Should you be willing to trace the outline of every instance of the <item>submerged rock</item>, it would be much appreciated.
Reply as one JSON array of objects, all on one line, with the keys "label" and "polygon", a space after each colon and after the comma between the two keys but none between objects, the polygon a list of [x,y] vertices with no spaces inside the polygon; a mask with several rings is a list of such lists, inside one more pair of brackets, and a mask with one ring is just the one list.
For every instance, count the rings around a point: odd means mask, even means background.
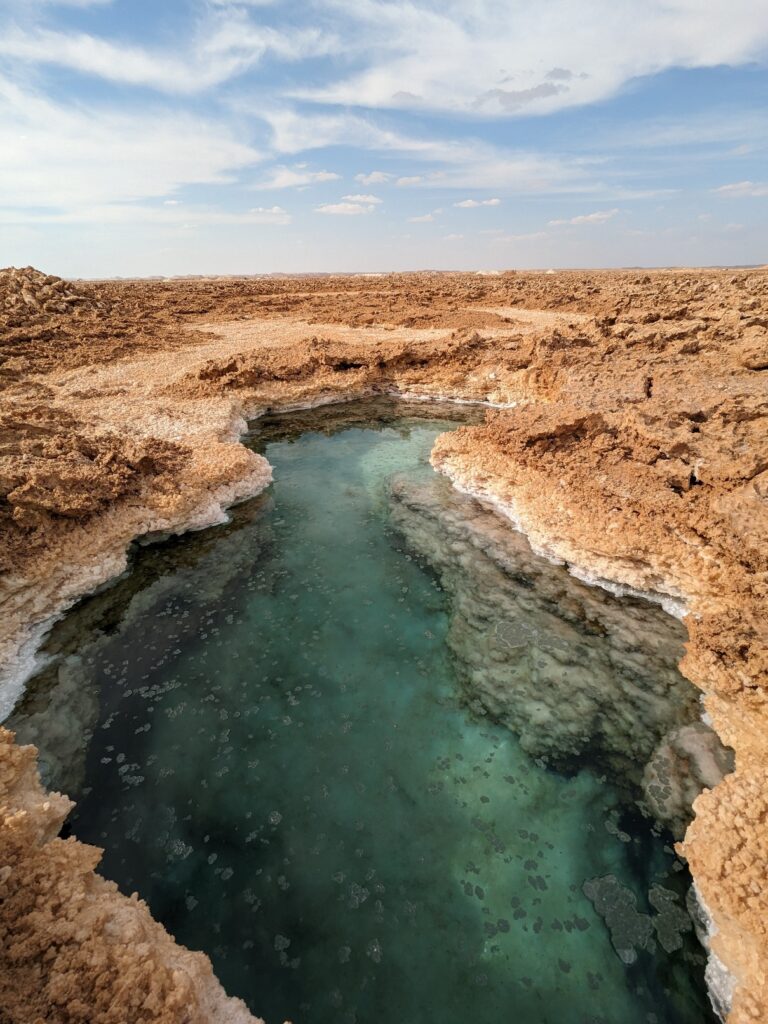
[{"label": "submerged rock", "polygon": [[704,786],[714,787],[731,767],[731,757],[712,730],[700,721],[699,693],[676,668],[683,652],[684,628],[660,608],[636,599],[619,599],[583,583],[532,552],[526,539],[474,500],[452,490],[442,478],[419,484],[402,476],[395,479],[391,491],[392,518],[410,545],[434,567],[451,599],[451,622],[448,641],[462,672],[469,708],[505,724],[519,737],[524,750],[561,771],[578,771],[585,763],[605,771],[642,801],[643,807],[679,837],[691,817],[691,803]]}]

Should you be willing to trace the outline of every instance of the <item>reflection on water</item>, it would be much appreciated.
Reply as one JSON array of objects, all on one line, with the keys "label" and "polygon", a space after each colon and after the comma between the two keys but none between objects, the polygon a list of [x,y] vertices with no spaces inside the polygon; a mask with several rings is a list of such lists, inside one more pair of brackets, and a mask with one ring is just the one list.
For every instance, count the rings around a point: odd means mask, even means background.
[{"label": "reflection on water", "polygon": [[544,1024],[696,1022],[711,1020],[702,981],[703,962],[685,906],[689,878],[655,819],[643,817],[637,804],[679,829],[691,790],[725,761],[698,720],[697,695],[674,669],[682,638],[679,627],[656,609],[593,592],[531,554],[523,540],[433,474],[426,461],[434,438],[456,414],[370,402],[257,423],[253,436],[276,468],[270,492],[236,511],[229,526],[138,551],[132,573],[111,590],[86,601],[54,632],[50,662],[12,717],[21,738],[39,742],[49,781],[80,795],[70,826],[76,836],[107,848],[102,869],[128,892],[137,890],[183,944],[207,950],[223,983],[269,1022],[414,1021]]}]

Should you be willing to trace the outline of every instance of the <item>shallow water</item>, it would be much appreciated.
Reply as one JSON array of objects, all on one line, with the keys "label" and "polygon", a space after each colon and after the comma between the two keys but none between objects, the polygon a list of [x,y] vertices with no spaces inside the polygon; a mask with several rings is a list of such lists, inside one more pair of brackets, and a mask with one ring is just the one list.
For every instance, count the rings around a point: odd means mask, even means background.
[{"label": "shallow water", "polygon": [[80,796],[69,827],[80,839],[106,847],[102,873],[141,895],[182,944],[207,951],[223,984],[271,1024],[306,1021],[564,1024],[700,1024],[711,1019],[703,983],[703,957],[684,906],[690,879],[660,825],[640,813],[648,765],[668,732],[687,727],[698,717],[697,695],[674,669],[682,638],[681,627],[655,609],[591,591],[531,554],[524,541],[433,474],[426,460],[436,434],[456,424],[416,411],[369,403],[257,423],[252,438],[274,466],[275,483],[265,495],[236,510],[230,526],[139,551],[132,574],[116,587],[83,603],[58,629],[51,643],[52,661],[11,720],[22,738],[39,741],[48,781]]}]

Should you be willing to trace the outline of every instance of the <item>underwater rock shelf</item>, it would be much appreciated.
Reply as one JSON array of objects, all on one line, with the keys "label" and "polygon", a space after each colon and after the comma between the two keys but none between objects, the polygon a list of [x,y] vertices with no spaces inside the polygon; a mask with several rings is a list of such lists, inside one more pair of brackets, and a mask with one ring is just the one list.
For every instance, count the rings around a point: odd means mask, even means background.
[{"label": "underwater rock shelf", "polygon": [[111,589],[86,600],[55,628],[47,644],[48,664],[31,684],[7,725],[39,748],[44,783],[78,799],[66,829],[79,839],[106,849],[100,870],[126,893],[137,891],[155,917],[184,945],[207,952],[225,989],[270,1022],[410,1020],[593,1024],[696,1024],[713,1019],[704,980],[705,953],[695,935],[702,930],[686,867],[672,848],[690,820],[692,799],[733,767],[731,755],[702,721],[699,693],[678,671],[685,629],[658,607],[588,587],[541,557],[497,515],[453,489],[427,462],[436,436],[476,417],[473,411],[378,401],[257,420],[249,441],[274,467],[273,487],[235,510],[227,526],[136,550],[131,573]]}]

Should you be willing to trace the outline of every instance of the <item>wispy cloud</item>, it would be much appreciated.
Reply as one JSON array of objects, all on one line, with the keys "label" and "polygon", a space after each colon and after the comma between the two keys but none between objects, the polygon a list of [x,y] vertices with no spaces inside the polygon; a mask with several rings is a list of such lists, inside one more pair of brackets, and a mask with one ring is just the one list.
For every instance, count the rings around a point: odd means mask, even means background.
[{"label": "wispy cloud", "polygon": [[373,171],[367,174],[363,173],[355,175],[355,180],[361,184],[366,185],[383,184],[389,181],[393,176],[388,173],[380,171]]},{"label": "wispy cloud", "polygon": [[[457,139],[410,135],[378,124],[369,117],[345,112],[335,114],[303,113],[283,108],[263,110],[262,114],[272,130],[272,146],[280,154],[291,155],[334,146],[356,147],[422,161],[430,169],[424,173],[396,176],[387,174],[386,179],[399,187],[475,189],[504,189],[509,193],[573,192],[594,190],[595,184],[589,179],[593,169],[602,165],[602,158],[589,156],[563,158],[557,155],[513,150],[473,138]],[[382,184],[383,172],[375,171],[376,181],[366,182]],[[250,108],[250,104],[237,104],[236,109],[240,113]],[[363,174],[355,177],[362,185]]]},{"label": "wispy cloud", "polygon": [[712,190],[717,194],[725,197],[734,198],[757,197],[768,197],[768,183],[761,183],[749,181],[743,181],[735,183],[727,184]]},{"label": "wispy cloud", "polygon": [[341,197],[345,200],[354,203],[366,205],[377,205],[383,202],[381,198],[374,195],[366,194],[352,194]]},{"label": "wispy cloud", "polygon": [[[768,7],[751,0],[625,0],[620,11],[608,0],[551,0],[543,10],[538,4],[494,5],[484,0],[447,0],[437,6],[430,0],[318,0],[310,6],[294,0],[208,0],[192,6],[198,13],[191,32],[172,49],[150,49],[99,36],[37,27],[6,26],[0,36],[3,54],[22,61],[61,66],[104,78],[179,93],[197,92],[226,81],[257,65],[268,53],[281,63],[343,53],[346,59],[339,66],[360,68],[353,73],[330,76],[318,64],[302,76],[275,74],[273,94],[342,107],[438,110],[471,116],[541,114],[613,97],[629,80],[668,69],[740,65],[763,58],[768,44]],[[19,14],[49,6],[97,6],[98,0],[0,0],[0,8]]]},{"label": "wispy cloud", "polygon": [[625,0],[620,9],[608,0],[552,0],[544,7],[533,4],[490,4],[481,0],[448,0],[439,6],[424,0],[329,0],[338,18],[348,20],[344,35],[352,51],[367,57],[363,70],[319,88],[295,90],[303,100],[371,107],[434,110],[484,115],[545,113],[614,96],[628,80],[674,67],[691,68],[744,63],[763,57],[768,39],[768,7],[746,0],[710,0],[703,5],[692,0]]},{"label": "wispy cloud", "polygon": [[338,44],[328,34],[310,29],[285,33],[269,27],[256,25],[237,8],[223,16],[215,16],[188,41],[173,50],[150,49],[85,33],[64,32],[52,29],[7,27],[0,34],[0,56],[31,64],[51,64],[111,81],[146,87],[170,93],[184,94],[201,92],[243,73],[256,65],[269,53],[289,62],[333,52]]},{"label": "wispy cloud", "polygon": [[569,219],[555,219],[548,222],[550,226],[560,226],[571,225],[576,226],[594,224],[600,224],[612,219],[620,212],[617,208],[605,211],[597,211],[592,213],[575,216]]},{"label": "wispy cloud", "polygon": [[256,207],[249,210],[248,213],[249,217],[261,219],[263,223],[279,223],[283,224],[290,223],[291,217],[285,209],[279,206],[275,205],[267,208],[261,207]]},{"label": "wispy cloud", "polygon": [[225,184],[234,181],[238,172],[263,160],[263,153],[240,141],[228,127],[179,111],[149,111],[145,113],[107,112],[97,106],[56,103],[0,76],[0,206],[79,209],[109,202],[126,202],[171,196],[186,184]]},{"label": "wispy cloud", "polygon": [[696,148],[701,153],[707,150],[722,153],[722,146],[733,143],[737,154],[748,154],[754,145],[768,138],[768,111],[743,102],[738,108],[716,107],[694,112],[685,117],[664,115],[651,118],[630,119],[594,133],[586,141],[600,148],[637,149],[660,148],[667,150]]},{"label": "wispy cloud", "polygon": [[328,215],[354,216],[372,213],[376,208],[374,204],[365,204],[357,202],[347,202],[323,204],[315,208],[315,212]]},{"label": "wispy cloud", "polygon": [[306,169],[306,165],[299,165],[292,167],[279,167],[274,169],[268,178],[251,186],[256,190],[266,190],[304,187],[315,184],[339,180],[341,176],[337,173],[325,170],[313,171]]},{"label": "wispy cloud", "polygon": [[484,200],[477,200],[470,198],[452,204],[456,207],[468,209],[482,207],[492,207],[499,206],[502,201],[498,198],[491,198]]},{"label": "wispy cloud", "polygon": [[22,216],[18,210],[0,205],[0,224],[45,224],[152,225],[192,231],[199,227],[218,226],[289,225],[292,220],[291,214],[279,207],[263,208],[259,207],[241,212],[236,212],[203,206],[180,206],[114,203],[110,204],[98,204],[60,211],[26,211]]},{"label": "wispy cloud", "polygon": [[518,234],[501,232],[493,237],[493,243],[505,244],[534,241],[542,240],[548,237],[547,233],[543,231],[538,232],[520,233]]},{"label": "wispy cloud", "polygon": [[[544,4],[492,4],[487,0],[196,0],[160,6],[128,24],[118,0],[0,0],[0,206],[4,222],[20,229],[3,232],[6,250],[26,235],[45,237],[35,225],[105,223],[165,226],[175,232],[206,225],[297,224],[296,233],[279,230],[291,264],[300,245],[320,264],[342,251],[346,234],[326,218],[363,216],[372,251],[395,255],[406,218],[425,257],[453,227],[496,225],[494,236],[475,231],[451,251],[480,254],[491,238],[545,255],[551,245],[572,263],[606,260],[639,221],[635,204],[645,202],[642,224],[661,238],[688,197],[698,210],[724,209],[726,199],[760,201],[768,196],[762,164],[768,147],[768,116],[753,98],[768,80],[768,7],[748,0],[627,0],[550,0]],[[745,228],[707,228],[720,247],[705,258],[722,262],[722,246],[740,263],[758,249],[759,217],[736,218]],[[680,89],[673,103],[641,79],[668,70],[696,69],[697,89]],[[556,131],[536,129],[533,118],[572,108]],[[575,109],[616,97],[593,118]],[[547,233],[529,226],[532,203],[532,197]],[[56,235],[77,250],[79,229]],[[445,206],[445,224],[427,230],[439,217],[436,206]],[[727,70],[753,61],[749,76]],[[414,246],[407,246],[401,262],[413,259]],[[650,241],[642,259],[654,259]]]}]

